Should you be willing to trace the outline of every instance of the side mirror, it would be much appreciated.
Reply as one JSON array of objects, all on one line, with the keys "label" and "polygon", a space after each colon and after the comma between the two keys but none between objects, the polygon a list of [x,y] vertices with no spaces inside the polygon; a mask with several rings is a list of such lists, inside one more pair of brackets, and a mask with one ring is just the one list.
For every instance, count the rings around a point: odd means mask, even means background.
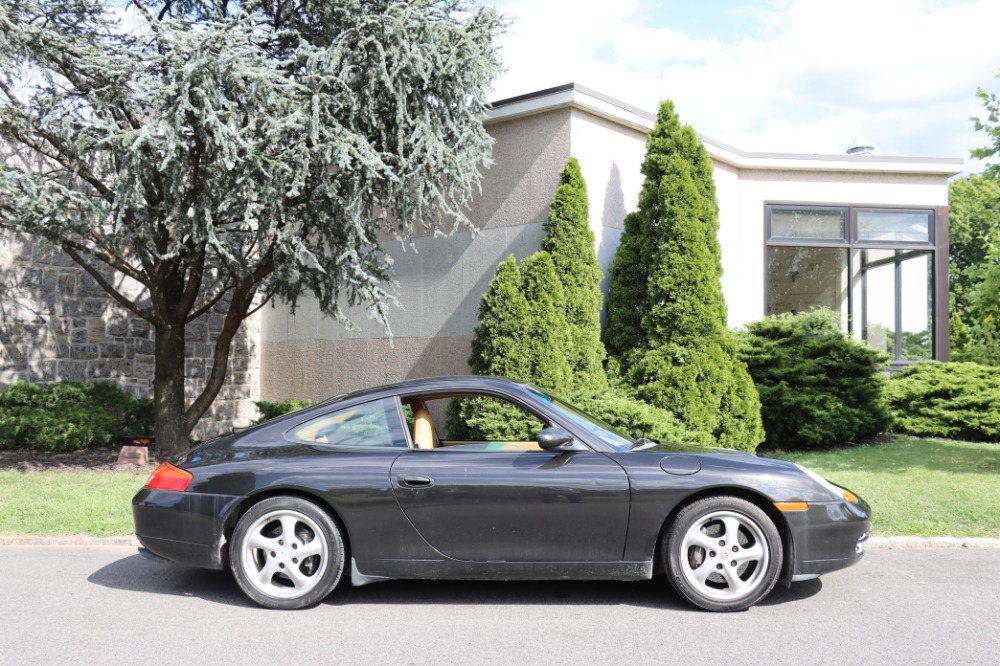
[{"label": "side mirror", "polygon": [[570,445],[574,442],[574,438],[569,432],[562,428],[558,427],[549,427],[542,430],[537,437],[537,441],[540,447],[544,450],[575,450],[576,447]]}]

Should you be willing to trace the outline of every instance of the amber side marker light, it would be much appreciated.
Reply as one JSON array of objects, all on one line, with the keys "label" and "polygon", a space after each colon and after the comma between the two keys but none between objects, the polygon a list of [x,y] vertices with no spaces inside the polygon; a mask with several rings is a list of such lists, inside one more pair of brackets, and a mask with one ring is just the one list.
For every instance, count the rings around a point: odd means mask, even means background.
[{"label": "amber side marker light", "polygon": [[780,511],[786,512],[791,511],[806,511],[808,508],[808,503],[804,502],[775,502],[774,506]]},{"label": "amber side marker light", "polygon": [[851,503],[855,503],[855,504],[859,502],[859,498],[855,494],[848,490],[844,489],[843,492],[843,498],[847,501]]},{"label": "amber side marker light", "polygon": [[152,489],[157,489],[182,492],[187,488],[193,478],[192,474],[169,463],[165,462],[158,466],[151,474],[144,487]]}]

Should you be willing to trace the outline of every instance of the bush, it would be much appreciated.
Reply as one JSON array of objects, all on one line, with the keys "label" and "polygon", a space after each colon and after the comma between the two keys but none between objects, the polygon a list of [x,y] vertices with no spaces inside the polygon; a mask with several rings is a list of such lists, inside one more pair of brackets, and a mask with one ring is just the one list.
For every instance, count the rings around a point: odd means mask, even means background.
[{"label": "bush", "polygon": [[727,325],[727,311],[721,287],[722,264],[718,233],[718,210],[711,160],[701,140],[690,126],[682,126],[671,102],[663,102],[649,137],[642,172],[645,178],[636,210],[625,217],[623,233],[612,265],[605,338],[608,354],[615,357],[625,382],[641,400],[673,412],[689,429],[710,432],[721,445],[752,452],[764,438],[758,395],[744,365],[736,357],[736,343]]},{"label": "bush", "polygon": [[690,430],[669,411],[645,403],[618,390],[613,390],[600,393],[577,394],[566,400],[584,412],[633,437],[645,437],[667,443],[695,444],[705,446],[713,446],[717,443],[709,433]]},{"label": "bush", "polygon": [[47,385],[37,385],[19,381],[0,394],[0,448],[21,448],[71,451],[93,446],[105,445],[139,436],[150,436],[153,430],[153,418],[152,401],[145,399],[136,400],[123,393],[118,385],[110,382],[87,384],[71,382]]},{"label": "bush", "polygon": [[280,402],[260,401],[254,401],[262,417],[254,423],[260,423],[275,418],[284,414],[299,410],[314,404],[312,400],[291,399]]},{"label": "bush", "polygon": [[886,387],[886,399],[893,418],[892,431],[922,436],[933,436],[972,441],[1000,442],[1000,368],[986,366],[975,363],[961,362],[947,364],[935,362],[910,367],[892,376]]},{"label": "bush", "polygon": [[818,310],[805,313],[772,316],[748,325],[746,331],[740,334],[740,356],[747,366],[760,395],[767,445],[783,449],[837,444],[877,434],[889,427],[890,417],[883,400],[884,379],[883,368],[888,356],[850,338],[841,331],[839,314],[829,310]]}]

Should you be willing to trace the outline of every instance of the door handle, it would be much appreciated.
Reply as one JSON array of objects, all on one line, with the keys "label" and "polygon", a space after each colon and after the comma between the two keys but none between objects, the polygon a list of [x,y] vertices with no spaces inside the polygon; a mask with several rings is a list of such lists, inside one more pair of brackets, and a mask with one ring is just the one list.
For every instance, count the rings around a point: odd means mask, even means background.
[{"label": "door handle", "polygon": [[399,483],[401,487],[416,488],[423,488],[432,486],[433,482],[431,478],[423,476],[405,475],[399,478]]}]

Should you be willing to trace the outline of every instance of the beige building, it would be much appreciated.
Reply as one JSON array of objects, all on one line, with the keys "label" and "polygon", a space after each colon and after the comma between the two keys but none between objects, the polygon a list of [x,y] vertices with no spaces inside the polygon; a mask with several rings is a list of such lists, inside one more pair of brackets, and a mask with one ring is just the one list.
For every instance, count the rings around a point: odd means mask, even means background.
[{"label": "beige building", "polygon": [[[392,339],[359,311],[353,314],[362,329],[352,333],[320,314],[316,305],[304,300],[294,315],[280,302],[262,312],[260,346],[261,368],[261,399],[313,398],[401,379],[466,372],[478,305],[498,263],[511,254],[523,259],[540,248],[543,224],[558,183],[558,173],[570,156],[578,158],[589,189],[591,226],[595,233],[598,256],[607,275],[619,240],[624,216],[636,206],[642,182],[640,167],[655,115],[574,84],[496,102],[485,124],[496,141],[492,165],[469,217],[481,231],[415,239],[415,249],[391,245],[403,309],[391,312]],[[702,136],[713,161],[719,201],[724,290],[732,327],[772,314],[826,306],[842,312],[846,331],[891,354],[897,363],[947,357],[947,232],[948,178],[963,171],[962,159],[884,157],[871,154],[829,155],[747,153]]]}]

